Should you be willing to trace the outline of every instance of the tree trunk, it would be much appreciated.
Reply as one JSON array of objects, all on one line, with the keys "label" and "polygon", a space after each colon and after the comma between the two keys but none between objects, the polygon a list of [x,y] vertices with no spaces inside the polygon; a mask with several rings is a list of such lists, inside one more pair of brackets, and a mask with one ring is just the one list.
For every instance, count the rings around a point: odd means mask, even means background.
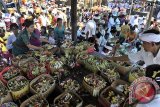
[{"label": "tree trunk", "polygon": [[148,19],[146,27],[147,30],[150,26],[152,17],[154,12],[154,8],[156,0],[154,0],[150,10]]},{"label": "tree trunk", "polygon": [[76,42],[77,38],[77,0],[71,0],[71,17],[72,31],[72,40]]}]

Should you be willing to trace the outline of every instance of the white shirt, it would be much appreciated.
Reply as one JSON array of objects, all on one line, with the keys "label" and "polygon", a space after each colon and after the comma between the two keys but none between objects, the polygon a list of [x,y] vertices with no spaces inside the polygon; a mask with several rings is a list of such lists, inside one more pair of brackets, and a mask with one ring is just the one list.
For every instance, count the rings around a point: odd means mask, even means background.
[{"label": "white shirt", "polygon": [[111,17],[110,16],[108,26],[109,28],[115,25],[114,19]]},{"label": "white shirt", "polygon": [[125,9],[129,9],[129,4],[127,3],[125,3],[125,7],[124,5]]},{"label": "white shirt", "polygon": [[17,23],[17,20],[15,16],[11,16],[11,23]]},{"label": "white shirt", "polygon": [[80,30],[78,30],[77,33],[77,37],[80,37],[82,34]]},{"label": "white shirt", "polygon": [[42,26],[46,26],[45,27],[47,26],[47,22],[48,18],[44,15],[41,15],[40,17],[42,21]]},{"label": "white shirt", "polygon": [[154,99],[150,102],[146,104],[137,104],[137,106],[135,107],[160,107],[160,94],[157,94]]},{"label": "white shirt", "polygon": [[120,21],[119,18],[116,18],[116,25],[120,25]]},{"label": "white shirt", "polygon": [[140,19],[136,18],[134,20],[134,25],[139,25],[139,20]]},{"label": "white shirt", "polygon": [[142,48],[140,51],[135,54],[133,53],[129,53],[128,56],[131,62],[134,63],[135,63],[141,60],[144,61],[146,66],[154,64],[160,64],[160,49],[156,56],[155,58],[151,52],[147,52]]},{"label": "white shirt", "polygon": [[139,19],[134,17],[133,15],[130,20],[130,23],[132,26],[139,25]]},{"label": "white shirt", "polygon": [[96,34],[96,22],[93,20],[89,20],[86,25],[85,30],[84,29],[85,35],[88,31],[89,33],[88,37],[93,37],[91,36]]},{"label": "white shirt", "polygon": [[34,13],[34,9],[33,8],[29,8],[28,11],[31,11],[29,12]]},{"label": "white shirt", "polygon": [[2,29],[6,30],[6,25],[3,19],[0,19],[0,28],[4,28]]}]

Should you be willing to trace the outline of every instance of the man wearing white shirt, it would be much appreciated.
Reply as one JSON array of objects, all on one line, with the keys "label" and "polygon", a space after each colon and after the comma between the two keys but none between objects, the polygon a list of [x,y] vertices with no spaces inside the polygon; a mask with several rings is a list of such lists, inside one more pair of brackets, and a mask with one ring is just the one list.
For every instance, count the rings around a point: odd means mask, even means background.
[{"label": "man wearing white shirt", "polygon": [[96,31],[96,22],[99,21],[100,18],[99,15],[95,15],[93,18],[93,20],[89,20],[86,25],[84,32],[85,32],[86,36],[87,39],[91,37],[95,37]]},{"label": "man wearing white shirt", "polygon": [[46,15],[46,11],[43,11],[41,15],[40,16],[42,26],[46,26],[45,27],[47,26],[48,19]]},{"label": "man wearing white shirt", "polygon": [[11,15],[11,23],[17,23],[17,20],[13,12]]},{"label": "man wearing white shirt", "polygon": [[131,17],[130,22],[130,23],[132,26],[133,28],[135,25],[139,25],[139,21],[138,16],[134,15],[136,16]]},{"label": "man wearing white shirt", "polygon": [[129,61],[133,63],[137,63],[139,61],[144,61],[144,62],[146,66],[154,64],[160,64],[160,32],[153,29],[146,31],[139,36],[139,38],[143,43],[142,47],[143,45],[143,47],[140,51],[135,54],[131,53],[125,56],[119,57],[115,57],[109,58],[110,60],[119,61]]},{"label": "man wearing white shirt", "polygon": [[5,17],[3,13],[0,11],[0,28],[4,28],[2,29],[6,30],[6,25],[4,21],[4,17]]}]

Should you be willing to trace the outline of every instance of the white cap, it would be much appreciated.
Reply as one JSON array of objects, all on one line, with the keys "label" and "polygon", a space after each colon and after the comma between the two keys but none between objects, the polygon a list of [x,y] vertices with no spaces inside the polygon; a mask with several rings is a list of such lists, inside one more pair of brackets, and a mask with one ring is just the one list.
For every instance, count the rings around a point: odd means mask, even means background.
[{"label": "white cap", "polygon": [[154,43],[160,42],[160,34],[148,33],[145,34],[143,33],[139,35],[140,40],[147,42],[156,42]]}]

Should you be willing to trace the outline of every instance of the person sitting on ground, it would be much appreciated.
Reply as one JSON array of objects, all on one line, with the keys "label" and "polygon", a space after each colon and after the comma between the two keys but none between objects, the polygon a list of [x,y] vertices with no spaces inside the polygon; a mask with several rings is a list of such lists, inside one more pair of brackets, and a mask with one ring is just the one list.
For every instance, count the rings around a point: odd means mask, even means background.
[{"label": "person sitting on ground", "polygon": [[[160,49],[159,51],[160,47],[160,32],[157,31],[153,29],[149,30],[148,30],[143,33],[139,36],[139,38],[143,43],[142,42],[142,46],[141,50],[136,53],[130,53],[127,55],[126,55],[119,57],[107,57],[108,60],[114,61],[129,62],[129,61],[134,64],[140,62],[138,61],[142,61],[144,62],[144,66],[142,67],[148,66],[154,64],[160,64]],[[119,69],[118,72],[123,75],[129,74],[128,73],[129,69],[127,69],[121,66],[116,65],[116,64],[114,65],[119,67],[116,67]]]},{"label": "person sitting on ground", "polygon": [[6,46],[9,52],[12,53],[12,47],[13,49],[12,43],[15,42],[18,35],[18,31],[19,27],[16,23],[12,23],[10,27],[10,29],[12,32],[10,36],[8,37]]},{"label": "person sitting on ground", "polygon": [[19,55],[24,54],[30,50],[30,49],[41,50],[42,50],[42,47],[38,47],[31,44],[30,41],[32,34],[34,31],[34,22],[32,20],[26,19],[24,25],[25,25],[25,29],[20,32],[15,42],[13,43],[13,47],[12,52],[14,56],[18,56]]}]

